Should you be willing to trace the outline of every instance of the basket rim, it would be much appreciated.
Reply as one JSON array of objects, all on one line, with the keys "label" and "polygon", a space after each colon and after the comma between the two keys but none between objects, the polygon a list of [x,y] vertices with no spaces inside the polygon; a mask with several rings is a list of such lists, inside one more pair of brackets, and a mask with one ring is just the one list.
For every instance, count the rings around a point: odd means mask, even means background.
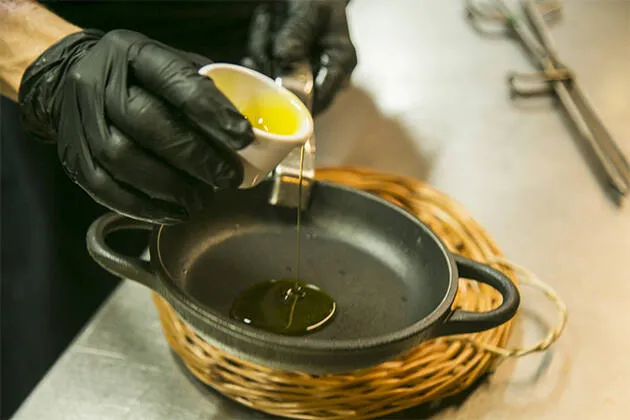
[{"label": "basket rim", "polygon": [[[451,307],[457,293],[459,280],[458,270],[453,256],[443,241],[432,231],[430,227],[408,211],[382,198],[356,188],[324,180],[315,180],[319,184],[357,194],[367,199],[378,202],[401,215],[422,229],[428,237],[432,239],[442,254],[448,269],[449,279],[448,289],[439,303],[428,315],[410,325],[392,332],[368,338],[337,340],[284,336],[256,329],[237,322],[201,304],[183,292],[177,285],[162,262],[159,246],[160,235],[165,226],[156,227],[152,232],[151,245],[151,255],[156,255],[156,258],[151,258],[151,264],[162,285],[161,289],[166,289],[168,295],[163,297],[170,302],[173,298],[179,303],[172,308],[194,331],[212,339],[212,330],[219,330],[224,333],[235,336],[251,343],[267,345],[288,350],[294,349],[302,351],[344,353],[360,350],[365,350],[398,343],[420,336],[423,341],[442,336],[431,332],[440,321],[452,312]],[[211,331],[208,335],[204,328],[199,330],[197,321],[192,323],[177,308],[181,306]],[[426,331],[430,333],[423,336]]]}]

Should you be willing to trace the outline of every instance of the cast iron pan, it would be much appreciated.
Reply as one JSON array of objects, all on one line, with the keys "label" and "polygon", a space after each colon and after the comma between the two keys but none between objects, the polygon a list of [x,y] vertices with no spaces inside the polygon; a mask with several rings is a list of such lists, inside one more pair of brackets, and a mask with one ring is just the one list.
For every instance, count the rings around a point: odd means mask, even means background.
[{"label": "cast iron pan", "polygon": [[[216,206],[182,224],[171,226],[155,226],[111,213],[96,220],[87,233],[88,250],[97,263],[113,274],[139,282],[160,294],[195,331],[210,343],[241,358],[274,368],[316,374],[341,372],[368,367],[393,358],[428,339],[446,335],[477,332],[497,327],[511,319],[517,311],[520,300],[518,290],[506,276],[486,265],[449,253],[443,244],[429,228],[407,212],[373,195],[332,183],[316,182],[313,187],[310,207],[303,213],[302,278],[319,286],[336,299],[338,310],[335,320],[327,327],[306,337],[288,337],[262,331],[230,319],[229,312],[232,302],[241,292],[255,283],[275,278],[290,278],[295,265],[296,211],[267,204],[272,182],[266,181],[254,189],[222,192],[216,195]],[[459,275],[493,286],[504,298],[500,307],[487,312],[475,313],[451,308],[456,293]],[[121,255],[106,245],[106,236],[119,229],[152,229],[149,262]]]}]

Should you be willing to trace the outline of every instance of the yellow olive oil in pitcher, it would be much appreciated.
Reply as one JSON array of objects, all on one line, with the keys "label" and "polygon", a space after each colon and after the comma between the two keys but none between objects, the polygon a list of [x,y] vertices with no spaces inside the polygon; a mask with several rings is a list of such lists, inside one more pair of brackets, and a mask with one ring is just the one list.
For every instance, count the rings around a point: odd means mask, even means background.
[{"label": "yellow olive oil in pitcher", "polygon": [[286,335],[305,335],[318,330],[327,325],[332,321],[336,312],[336,303],[331,297],[316,286],[302,281],[300,274],[300,262],[302,182],[304,147],[302,147],[300,155],[299,186],[299,204],[297,212],[296,275],[296,279],[274,279],[258,283],[243,292],[234,302],[231,309],[231,317],[241,322],[266,331]]},{"label": "yellow olive oil in pitcher", "polygon": [[269,133],[280,135],[289,135],[295,133],[299,125],[299,121],[297,116],[287,108],[289,105],[277,98],[273,97],[265,98],[264,103],[258,98],[252,100],[240,108],[239,110],[253,127]]}]

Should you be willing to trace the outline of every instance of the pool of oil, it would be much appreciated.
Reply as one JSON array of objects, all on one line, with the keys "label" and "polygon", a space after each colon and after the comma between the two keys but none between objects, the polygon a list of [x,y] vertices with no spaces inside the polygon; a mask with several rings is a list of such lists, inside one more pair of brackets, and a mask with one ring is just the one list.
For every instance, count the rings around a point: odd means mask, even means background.
[{"label": "pool of oil", "polygon": [[319,330],[328,324],[334,317],[336,310],[336,303],[330,296],[313,285],[293,279],[279,279],[266,281],[258,283],[249,288],[236,299],[232,306],[230,315],[234,319],[256,328],[270,332],[285,335],[305,335]]}]

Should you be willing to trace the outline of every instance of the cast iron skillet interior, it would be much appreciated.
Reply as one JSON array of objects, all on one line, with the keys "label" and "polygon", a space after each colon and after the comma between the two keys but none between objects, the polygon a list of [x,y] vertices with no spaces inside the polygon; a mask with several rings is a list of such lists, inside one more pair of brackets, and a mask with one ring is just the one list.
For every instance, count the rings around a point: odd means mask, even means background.
[{"label": "cast iron skillet interior", "polygon": [[[371,339],[404,329],[428,317],[442,304],[449,293],[451,273],[448,263],[448,254],[439,241],[431,240],[432,232],[423,225],[409,222],[410,215],[401,210],[394,211],[379,201],[365,200],[361,194],[348,194],[340,187],[331,188],[318,182],[313,193],[314,199],[302,218],[300,279],[315,284],[330,294],[337,302],[338,311],[335,320],[327,327],[308,336],[308,340],[342,340]],[[267,204],[269,183],[248,191],[224,191],[215,198],[218,205],[184,224],[162,228],[158,233],[158,262],[178,288],[205,310],[221,317],[228,318],[231,304],[240,293],[255,283],[271,279],[294,278],[296,266],[296,210],[276,207]],[[249,326],[238,324],[238,327],[252,330]]]}]

